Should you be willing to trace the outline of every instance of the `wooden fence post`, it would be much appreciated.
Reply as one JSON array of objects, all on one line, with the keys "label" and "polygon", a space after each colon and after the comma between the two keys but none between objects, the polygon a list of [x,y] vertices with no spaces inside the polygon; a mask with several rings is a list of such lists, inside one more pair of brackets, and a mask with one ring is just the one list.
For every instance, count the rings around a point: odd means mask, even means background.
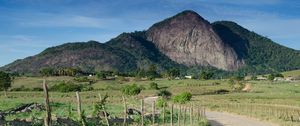
[{"label": "wooden fence post", "polygon": [[190,125],[192,126],[193,124],[192,109],[192,107],[190,107]]},{"label": "wooden fence post", "polygon": [[173,103],[171,106],[170,118],[170,122],[171,126],[173,126]]},{"label": "wooden fence post", "polygon": [[186,126],[186,107],[184,107],[184,115],[183,119],[184,117],[183,122],[184,126]]},{"label": "wooden fence post", "polygon": [[201,109],[197,108],[197,112],[196,117],[197,115],[197,120],[199,123],[200,119],[200,110]]},{"label": "wooden fence post", "polygon": [[163,107],[163,116],[162,114],[163,118],[163,126],[165,126],[165,108],[166,104],[164,104]]},{"label": "wooden fence post", "polygon": [[144,126],[144,99],[141,99],[141,126]]},{"label": "wooden fence post", "polygon": [[152,125],[154,126],[155,122],[155,100],[152,104]]},{"label": "wooden fence post", "polygon": [[[103,105],[103,110],[106,122],[107,126],[110,126],[108,118],[105,107],[105,105]],[[102,101],[102,97],[100,93],[98,94],[99,96],[100,103]]]},{"label": "wooden fence post", "polygon": [[178,116],[178,126],[180,126],[181,122],[180,123],[181,110],[181,105],[179,105]]},{"label": "wooden fence post", "polygon": [[43,86],[45,98],[45,102],[46,116],[44,120],[44,125],[47,126],[51,126],[51,111],[49,103],[49,98],[48,89],[45,78],[43,81]]},{"label": "wooden fence post", "polygon": [[76,94],[77,100],[77,108],[79,119],[82,123],[83,126],[86,126],[84,119],[83,120],[82,115],[81,111],[82,113],[81,108],[81,101],[79,92],[77,90]]},{"label": "wooden fence post", "polygon": [[127,113],[127,109],[126,100],[124,96],[122,96],[124,107],[124,117],[123,126],[127,125],[126,124]]}]

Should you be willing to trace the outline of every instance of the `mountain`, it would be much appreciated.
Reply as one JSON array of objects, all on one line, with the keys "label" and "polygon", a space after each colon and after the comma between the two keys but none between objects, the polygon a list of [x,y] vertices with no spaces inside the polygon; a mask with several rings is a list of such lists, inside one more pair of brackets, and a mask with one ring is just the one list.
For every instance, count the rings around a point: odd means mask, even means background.
[{"label": "mountain", "polygon": [[[124,51],[115,49],[111,47],[101,43],[93,41],[86,42],[68,43],[59,46],[48,48],[44,51],[37,55],[20,60],[18,60],[8,65],[4,66],[4,68],[7,71],[23,73],[38,73],[41,68],[51,67],[56,68],[68,68],[72,67],[79,68],[84,71],[103,70],[108,70],[117,69],[121,71],[126,70],[136,69],[137,68],[134,57]],[[119,61],[117,62],[111,62],[113,61]]]},{"label": "mountain", "polygon": [[245,72],[256,73],[263,73],[274,72],[287,71],[291,70],[300,69],[300,51],[285,47],[274,42],[272,40],[250,31],[233,22],[229,21],[219,21],[212,24],[214,29],[221,38],[223,42],[231,46],[237,53],[240,58],[244,59],[245,63],[248,65],[243,68],[239,70],[245,70]]},{"label": "mountain", "polygon": [[68,43],[54,47],[48,48],[39,54],[16,61],[1,68],[0,69],[11,72],[28,73],[37,74],[40,69],[48,67],[57,68],[78,68],[86,72],[92,72],[104,70],[127,72],[133,72],[140,69],[146,69],[153,64],[157,67],[158,71],[163,71],[175,67],[179,68],[183,71],[192,71],[195,69],[200,70],[204,68],[214,69],[218,69],[235,73],[260,73],[300,69],[300,51],[291,49],[278,44],[267,38],[250,31],[233,22],[227,21],[221,21],[210,23],[195,12],[188,10],[166,19],[151,26],[148,30],[129,33],[123,33],[105,43],[100,43],[95,41]]},{"label": "mountain", "polygon": [[152,41],[159,49],[162,52],[175,62],[189,66],[201,65],[204,66],[212,66],[220,69],[227,70],[236,70],[244,66],[243,59],[239,59],[236,52],[227,44],[223,42],[220,37],[216,34],[211,25],[211,24],[196,13],[192,11],[184,11],[176,15],[161,22],[154,24],[147,32],[147,40]]},{"label": "mountain", "polygon": [[39,54],[20,60],[18,60],[1,68],[7,71],[21,73],[30,73],[35,75],[39,73],[42,68],[76,68],[81,70],[85,72],[106,71],[118,71],[124,73],[133,72],[139,69],[148,69],[149,66],[153,64],[157,66],[158,70],[162,70],[169,69],[172,67],[178,67],[183,66],[171,60],[159,51],[152,42],[147,41],[145,38],[145,32],[135,32],[133,33],[123,33],[117,37],[103,44],[95,41],[68,43],[54,47],[48,48]]}]

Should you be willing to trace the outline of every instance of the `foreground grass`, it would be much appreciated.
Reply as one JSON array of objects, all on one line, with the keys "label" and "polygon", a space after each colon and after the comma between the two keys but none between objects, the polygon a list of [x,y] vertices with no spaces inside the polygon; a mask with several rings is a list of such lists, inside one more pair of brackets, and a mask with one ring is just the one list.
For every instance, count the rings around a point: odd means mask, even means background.
[{"label": "foreground grass", "polygon": [[[98,81],[92,85],[95,90],[81,93],[83,109],[87,115],[93,115],[94,105],[99,99],[97,94],[108,94],[108,111],[115,116],[121,116],[123,110],[121,90],[123,86],[134,83],[145,88],[138,96],[132,97],[126,97],[128,103],[128,107],[139,108],[139,99],[149,96],[155,96],[157,91],[158,90],[148,90],[150,82],[155,82],[162,88],[169,90],[174,95],[184,92],[191,92],[193,95],[193,99],[188,105],[193,105],[197,107],[205,107],[212,110],[221,111],[226,111],[270,121],[286,126],[290,125],[295,126],[300,125],[300,122],[295,122],[291,119],[291,115],[295,118],[300,118],[297,112],[300,112],[300,82],[281,82],[259,81],[252,81],[246,82],[251,84],[252,91],[247,93],[241,92],[231,92],[224,94],[216,94],[217,91],[223,90],[232,91],[226,80],[210,80],[206,81],[194,80],[163,80],[147,81],[120,81],[110,80]],[[72,118],[76,118],[76,100],[74,92],[66,93],[54,92],[50,92],[50,99],[53,104],[51,106],[53,109],[53,115],[60,117],[72,116]],[[9,92],[9,98],[7,98],[2,95],[0,97],[0,110],[6,110],[17,106],[24,103],[30,103],[32,102],[43,103],[43,92]],[[20,87],[23,85],[29,88],[41,87],[41,85],[43,78],[33,77],[22,77],[15,80],[12,88]],[[73,77],[47,77],[47,83],[51,86],[62,81],[73,81]],[[22,114],[8,117],[8,119],[21,118],[28,118],[32,116],[43,117],[41,112],[33,112],[33,114]],[[72,109],[70,113],[70,105]]]}]

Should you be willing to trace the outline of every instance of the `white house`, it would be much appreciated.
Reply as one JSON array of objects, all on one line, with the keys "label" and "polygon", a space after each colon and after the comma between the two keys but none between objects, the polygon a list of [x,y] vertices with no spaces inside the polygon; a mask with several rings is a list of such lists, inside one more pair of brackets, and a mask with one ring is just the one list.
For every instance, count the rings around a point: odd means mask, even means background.
[{"label": "white house", "polygon": [[192,76],[185,76],[186,79],[192,79]]}]

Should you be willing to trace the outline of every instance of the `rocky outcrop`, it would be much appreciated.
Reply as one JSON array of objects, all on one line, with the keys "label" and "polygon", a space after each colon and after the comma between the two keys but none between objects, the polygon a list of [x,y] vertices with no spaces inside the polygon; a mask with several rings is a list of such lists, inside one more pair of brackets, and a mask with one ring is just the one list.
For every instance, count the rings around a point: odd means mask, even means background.
[{"label": "rocky outcrop", "polygon": [[178,63],[184,64],[188,66],[212,66],[220,69],[232,71],[244,66],[243,60],[238,59],[238,57],[234,50],[228,45],[224,43],[214,31],[210,23],[204,19],[196,13],[192,11],[185,11],[161,22],[154,24],[147,32],[147,40],[152,41],[159,49],[163,53],[169,57],[169,58]]}]

